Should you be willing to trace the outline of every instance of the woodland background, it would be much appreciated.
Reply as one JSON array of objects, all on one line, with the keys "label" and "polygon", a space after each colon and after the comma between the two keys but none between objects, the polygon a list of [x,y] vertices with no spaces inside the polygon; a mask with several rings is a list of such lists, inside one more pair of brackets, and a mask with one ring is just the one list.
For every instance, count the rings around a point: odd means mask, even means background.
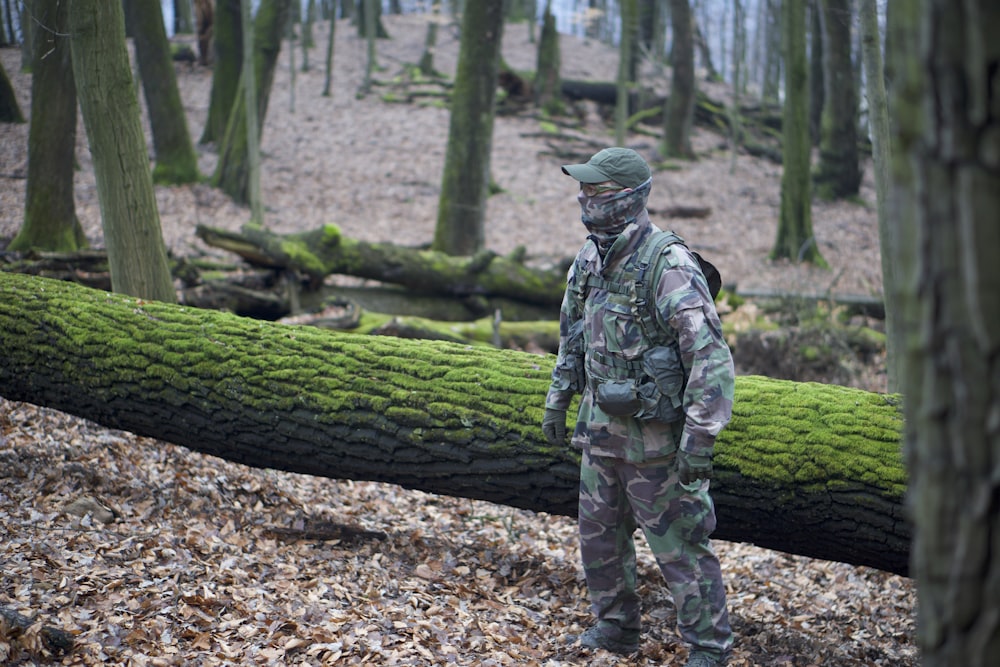
[{"label": "woodland background", "polygon": [[[9,473],[0,480],[4,571],[0,602],[77,633],[80,647],[65,664],[320,664],[616,664],[608,654],[591,655],[563,646],[562,638],[589,623],[571,520],[367,483],[340,482],[245,468],[32,406],[3,401],[0,412],[0,454]],[[333,97],[320,97],[320,68],[301,72],[301,52],[284,50],[263,135],[265,222],[276,231],[303,231],[334,221],[354,238],[421,245],[431,238],[447,129],[447,110],[434,105],[394,104],[355,95],[363,71],[364,45],[347,22],[339,24]],[[723,137],[699,128],[694,139],[699,159],[657,171],[651,203],[655,223],[677,230],[718,265],[728,283],[737,287],[872,295],[881,290],[873,189],[867,179],[859,202],[816,203],[813,223],[830,270],[769,262],[780,189],[780,165],[730,152]],[[739,642],[732,664],[915,664],[913,625],[914,592],[910,580],[864,569],[719,542]],[[558,167],[612,142],[597,106],[580,106],[575,155],[546,135],[539,118],[528,113],[497,118],[492,175],[503,190],[488,201],[487,246],[503,254],[521,244],[540,263],[571,255],[582,240],[572,183]],[[214,254],[191,233],[198,222],[238,230],[248,213],[208,186],[157,187],[164,237],[177,255]],[[641,569],[649,635],[638,658],[618,664],[681,664],[684,651],[673,640],[671,607],[655,567],[644,552]],[[19,225],[26,154],[26,127],[0,125],[0,239],[10,239]],[[380,80],[387,81],[421,54],[427,16],[385,16],[391,39],[379,41]],[[564,37],[563,76],[611,80],[617,65],[614,49],[595,40]],[[95,187],[82,131],[78,145],[77,210],[92,245],[102,245]],[[193,137],[204,121],[211,71],[181,63],[176,68]],[[534,68],[534,48],[524,24],[505,27],[504,56],[515,68]],[[441,32],[435,65],[444,72],[453,72],[457,41],[453,27]],[[0,54],[26,108],[29,78],[18,73],[18,52],[6,48]],[[661,213],[677,203],[711,208],[708,219],[666,219]],[[634,133],[627,143],[656,161],[656,138]],[[850,374],[857,385],[878,391],[880,378],[877,370]],[[215,155],[202,147],[199,167],[210,174]]]}]

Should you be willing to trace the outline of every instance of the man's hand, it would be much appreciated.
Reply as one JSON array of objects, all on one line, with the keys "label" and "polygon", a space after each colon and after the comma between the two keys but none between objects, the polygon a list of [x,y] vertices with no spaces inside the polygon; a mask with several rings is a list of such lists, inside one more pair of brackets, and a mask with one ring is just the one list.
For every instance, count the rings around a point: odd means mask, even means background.
[{"label": "man's hand", "polygon": [[554,445],[564,445],[566,437],[566,411],[556,409],[546,408],[542,423],[542,430],[549,444]]},{"label": "man's hand", "polygon": [[701,480],[708,480],[712,479],[713,469],[710,456],[693,455],[680,450],[677,454],[679,480],[682,484],[689,485],[693,484]]}]

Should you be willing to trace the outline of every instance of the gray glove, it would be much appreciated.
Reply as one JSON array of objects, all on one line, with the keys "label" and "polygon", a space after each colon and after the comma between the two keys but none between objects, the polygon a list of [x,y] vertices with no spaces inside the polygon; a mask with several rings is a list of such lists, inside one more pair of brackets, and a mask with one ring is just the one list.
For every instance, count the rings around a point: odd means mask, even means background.
[{"label": "gray glove", "polygon": [[542,430],[549,444],[554,445],[561,445],[565,444],[566,436],[566,411],[550,408],[546,408],[542,423]]},{"label": "gray glove", "polygon": [[713,469],[710,456],[694,455],[679,449],[677,454],[678,476],[681,484],[690,485],[702,480],[706,481],[712,479]]}]

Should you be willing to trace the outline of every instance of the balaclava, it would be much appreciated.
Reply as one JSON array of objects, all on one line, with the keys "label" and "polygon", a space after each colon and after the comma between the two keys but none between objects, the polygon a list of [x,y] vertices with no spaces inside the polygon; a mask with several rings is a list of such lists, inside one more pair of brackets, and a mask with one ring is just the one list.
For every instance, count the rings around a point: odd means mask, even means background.
[{"label": "balaclava", "polygon": [[620,234],[631,224],[635,222],[644,214],[651,187],[652,178],[647,178],[642,184],[630,190],[598,194],[590,198],[581,190],[578,197],[582,213],[581,220],[590,233],[589,237],[594,241],[603,257]]}]

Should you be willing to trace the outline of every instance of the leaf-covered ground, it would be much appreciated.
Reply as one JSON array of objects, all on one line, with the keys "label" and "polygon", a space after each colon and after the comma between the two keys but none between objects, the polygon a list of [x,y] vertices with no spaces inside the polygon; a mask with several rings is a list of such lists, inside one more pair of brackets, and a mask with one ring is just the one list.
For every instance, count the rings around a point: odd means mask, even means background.
[{"label": "leaf-covered ground", "polygon": [[[75,635],[76,648],[56,662],[69,665],[354,665],[682,665],[687,653],[674,632],[674,608],[647,548],[640,548],[640,580],[646,631],[640,655],[629,659],[567,646],[565,638],[586,628],[590,622],[572,520],[479,502],[438,496],[373,483],[330,480],[243,467],[155,440],[109,430],[56,411],[0,399],[0,605]],[[870,569],[792,556],[745,545],[717,542],[729,591],[729,604],[737,641],[731,665],[917,665],[914,637],[915,590],[910,580]],[[20,636],[0,634],[0,664],[48,664],[38,627]]]}]

